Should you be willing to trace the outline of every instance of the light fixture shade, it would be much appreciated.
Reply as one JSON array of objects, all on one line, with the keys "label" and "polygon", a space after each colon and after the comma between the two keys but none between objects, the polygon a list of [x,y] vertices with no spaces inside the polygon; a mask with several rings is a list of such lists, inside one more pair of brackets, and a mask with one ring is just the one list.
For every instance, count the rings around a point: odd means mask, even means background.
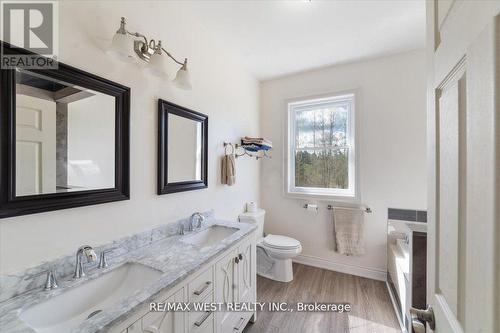
[{"label": "light fixture shade", "polygon": [[119,59],[126,62],[133,62],[134,58],[133,49],[133,41],[128,35],[117,32],[114,36],[111,44],[109,50],[108,48],[108,53],[113,55]]},{"label": "light fixture shade", "polygon": [[167,77],[166,66],[166,56],[155,52],[151,57],[147,68],[148,68],[149,72],[154,75],[158,77]]},{"label": "light fixture shade", "polygon": [[176,86],[181,89],[187,90],[191,90],[192,88],[190,80],[190,75],[188,71],[186,66],[182,66],[178,71],[174,80],[173,79],[173,84]]}]

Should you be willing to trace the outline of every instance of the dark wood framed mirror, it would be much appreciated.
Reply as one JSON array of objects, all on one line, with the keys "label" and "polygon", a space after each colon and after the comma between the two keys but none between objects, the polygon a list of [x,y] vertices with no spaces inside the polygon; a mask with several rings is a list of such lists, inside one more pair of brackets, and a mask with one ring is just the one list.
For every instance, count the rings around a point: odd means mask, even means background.
[{"label": "dark wood framed mirror", "polygon": [[208,142],[208,116],[169,102],[159,98],[158,106],[158,195],[163,194],[194,190],[205,188],[208,186],[208,170],[207,166],[208,150],[207,146]]},{"label": "dark wood framed mirror", "polygon": [[[22,215],[129,199],[129,136],[130,88],[59,62],[58,67],[30,69],[18,67],[0,70],[0,218]],[[17,56],[35,55],[29,51],[1,43],[2,53]]]}]

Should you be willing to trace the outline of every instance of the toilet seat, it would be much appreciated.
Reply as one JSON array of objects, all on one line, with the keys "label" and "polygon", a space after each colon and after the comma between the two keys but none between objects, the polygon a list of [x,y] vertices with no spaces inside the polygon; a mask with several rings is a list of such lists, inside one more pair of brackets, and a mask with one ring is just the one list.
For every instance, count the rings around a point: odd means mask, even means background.
[{"label": "toilet seat", "polygon": [[270,234],[263,238],[262,243],[265,247],[278,250],[296,250],[301,247],[301,245],[299,241],[293,238],[285,236],[279,235],[274,235]]}]

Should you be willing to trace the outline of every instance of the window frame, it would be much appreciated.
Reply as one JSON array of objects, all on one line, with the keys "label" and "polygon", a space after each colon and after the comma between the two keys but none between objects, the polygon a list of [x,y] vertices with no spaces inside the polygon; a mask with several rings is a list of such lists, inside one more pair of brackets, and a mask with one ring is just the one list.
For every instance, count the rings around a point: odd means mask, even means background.
[{"label": "window frame", "polygon": [[[313,198],[321,200],[334,200],[348,202],[360,202],[359,189],[359,160],[357,152],[357,142],[356,100],[357,92],[354,90],[291,99],[286,101],[285,133],[284,166],[284,195],[293,198]],[[295,118],[297,107],[308,105],[312,105],[333,102],[340,102],[348,100],[350,105],[348,112],[348,131],[347,135],[348,145],[344,146],[348,149],[348,177],[349,189],[344,189],[301,187],[295,187],[295,167],[296,133]]]}]

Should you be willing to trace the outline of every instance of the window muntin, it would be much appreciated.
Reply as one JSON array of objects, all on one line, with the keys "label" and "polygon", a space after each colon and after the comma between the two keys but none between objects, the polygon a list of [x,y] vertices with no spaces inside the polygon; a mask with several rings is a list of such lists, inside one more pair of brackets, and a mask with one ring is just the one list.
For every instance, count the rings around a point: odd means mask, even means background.
[{"label": "window muntin", "polygon": [[348,94],[339,96],[288,103],[288,142],[289,146],[288,161],[288,176],[287,183],[288,193],[328,196],[336,196],[355,198],[355,188],[354,95]]}]

